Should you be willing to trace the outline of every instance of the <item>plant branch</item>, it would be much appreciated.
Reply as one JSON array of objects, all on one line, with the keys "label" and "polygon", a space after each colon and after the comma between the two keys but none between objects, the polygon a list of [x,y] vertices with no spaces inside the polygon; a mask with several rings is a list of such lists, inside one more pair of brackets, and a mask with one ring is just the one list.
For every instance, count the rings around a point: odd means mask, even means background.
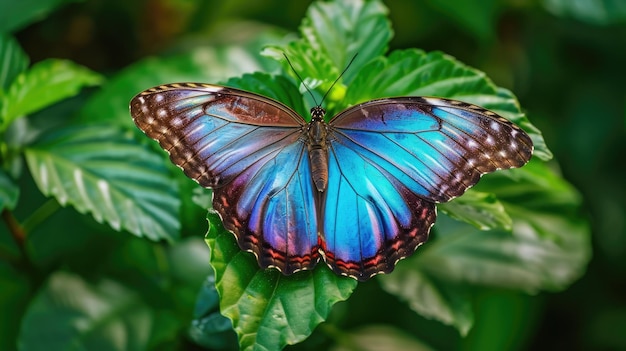
[{"label": "plant branch", "polygon": [[2,217],[8,228],[13,238],[22,251],[24,251],[24,247],[26,238],[26,232],[14,216],[12,212],[6,209],[2,210]]},{"label": "plant branch", "polygon": [[10,233],[19,249],[22,257],[22,261],[28,268],[32,267],[26,248],[26,240],[27,232],[21,224],[17,220],[11,211],[5,208],[2,212],[2,218],[8,228]]}]

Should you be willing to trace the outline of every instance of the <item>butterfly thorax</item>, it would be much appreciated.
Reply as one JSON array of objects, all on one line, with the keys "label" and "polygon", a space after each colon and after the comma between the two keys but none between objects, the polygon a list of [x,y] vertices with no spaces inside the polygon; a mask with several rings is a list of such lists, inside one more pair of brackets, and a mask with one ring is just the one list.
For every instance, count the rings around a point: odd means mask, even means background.
[{"label": "butterfly thorax", "polygon": [[308,125],[306,137],[309,152],[309,156],[311,171],[311,176],[317,190],[321,192],[325,191],[328,183],[328,159],[327,136],[327,125],[324,119],[325,111],[321,106],[317,106],[311,109],[312,118]]}]

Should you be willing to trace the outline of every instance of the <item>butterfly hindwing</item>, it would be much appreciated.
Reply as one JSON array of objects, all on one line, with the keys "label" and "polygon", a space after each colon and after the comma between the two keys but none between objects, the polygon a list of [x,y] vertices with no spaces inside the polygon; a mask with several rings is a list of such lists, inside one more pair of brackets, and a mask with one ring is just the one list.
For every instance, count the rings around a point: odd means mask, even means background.
[{"label": "butterfly hindwing", "polygon": [[291,144],[249,166],[227,186],[214,189],[214,207],[221,215],[226,229],[234,233],[237,237],[241,248],[255,253],[262,268],[276,267],[286,275],[304,269],[312,269],[319,260],[315,196],[311,179],[308,158],[308,152],[303,142],[296,140]]},{"label": "butterfly hindwing", "polygon": [[131,113],[137,126],[169,152],[171,161],[181,167],[186,174],[203,186],[214,189],[213,205],[220,215],[226,228],[237,236],[241,248],[255,253],[262,268],[277,267],[287,274],[302,269],[313,268],[319,259],[316,214],[308,160],[308,151],[300,137],[304,121],[289,108],[273,100],[254,94],[234,89],[204,84],[183,83],[155,87],[140,94],[131,101]]},{"label": "butterfly hindwing", "polygon": [[378,273],[387,273],[392,271],[397,261],[413,253],[418,246],[427,240],[430,227],[434,224],[436,215],[435,204],[420,198],[410,191],[399,181],[371,159],[364,157],[352,145],[332,142],[329,151],[329,181],[324,206],[323,228],[326,262],[337,273],[351,276],[363,281]]}]

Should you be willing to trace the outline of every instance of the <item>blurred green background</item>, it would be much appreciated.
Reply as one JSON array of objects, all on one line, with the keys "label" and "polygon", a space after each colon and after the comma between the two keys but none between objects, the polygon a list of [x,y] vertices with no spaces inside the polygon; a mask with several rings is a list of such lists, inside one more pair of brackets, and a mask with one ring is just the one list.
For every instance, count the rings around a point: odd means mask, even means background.
[{"label": "blurred green background", "polygon": [[[541,294],[533,297],[505,291],[495,291],[478,296],[476,323],[466,340],[459,344],[462,349],[476,349],[474,345],[485,345],[495,335],[506,335],[509,339],[493,345],[493,349],[626,350],[626,132],[626,1],[558,0],[485,0],[425,1],[385,0],[395,33],[391,49],[416,47],[427,51],[439,50],[485,72],[498,85],[513,91],[532,122],[541,129],[563,175],[580,190],[584,197],[586,215],[591,219],[593,234],[593,258],[586,274],[565,292]],[[49,14],[40,14],[41,20],[15,31],[15,36],[34,63],[50,57],[66,58],[106,75],[113,75],[134,62],[151,55],[172,55],[200,45],[243,42],[265,29],[283,33],[295,32],[311,1],[260,0],[256,1],[149,0],[137,1],[113,0],[87,0],[69,3]],[[424,320],[433,333],[426,341],[436,349],[449,349],[453,346],[444,339],[456,332]],[[355,310],[362,310],[368,294],[380,293],[370,284],[358,290],[348,303]],[[400,304],[391,315],[381,311],[375,322],[385,323],[404,318]],[[21,2],[26,7],[35,0]],[[361,315],[353,317],[356,324]]]}]

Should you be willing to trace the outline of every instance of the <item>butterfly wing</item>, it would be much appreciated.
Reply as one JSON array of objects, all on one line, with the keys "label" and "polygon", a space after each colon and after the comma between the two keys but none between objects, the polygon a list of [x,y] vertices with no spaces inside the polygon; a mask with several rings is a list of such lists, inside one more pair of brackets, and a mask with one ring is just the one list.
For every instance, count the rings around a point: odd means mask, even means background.
[{"label": "butterfly wing", "polygon": [[397,261],[411,254],[419,245],[427,240],[429,229],[434,224],[436,215],[435,204],[419,197],[404,185],[387,170],[379,165],[373,160],[363,157],[360,150],[351,145],[333,141],[329,148],[329,180],[323,203],[324,215],[321,220],[324,234],[323,248],[326,262],[336,273],[350,276],[363,281],[378,273],[388,273],[393,269]]},{"label": "butterfly wing", "polygon": [[348,109],[331,120],[329,136],[329,182],[324,207],[323,227],[327,262],[335,271],[362,280],[381,272],[390,273],[398,260],[410,254],[425,241],[436,216],[435,203],[448,201],[462,194],[477,182],[482,174],[501,169],[520,167],[530,160],[533,148],[531,140],[521,129],[494,113],[476,106],[456,101],[436,98],[407,97],[375,100]]},{"label": "butterfly wing", "polygon": [[308,150],[300,137],[305,123],[293,110],[273,100],[240,90],[205,84],[184,83],[155,87],[136,96],[130,103],[131,114],[138,127],[155,140],[170,154],[170,159],[200,185],[213,189],[213,206],[222,218],[225,228],[235,234],[242,249],[253,252],[257,257],[261,268],[276,267],[286,274],[314,267],[319,259],[315,200],[308,161]]}]

